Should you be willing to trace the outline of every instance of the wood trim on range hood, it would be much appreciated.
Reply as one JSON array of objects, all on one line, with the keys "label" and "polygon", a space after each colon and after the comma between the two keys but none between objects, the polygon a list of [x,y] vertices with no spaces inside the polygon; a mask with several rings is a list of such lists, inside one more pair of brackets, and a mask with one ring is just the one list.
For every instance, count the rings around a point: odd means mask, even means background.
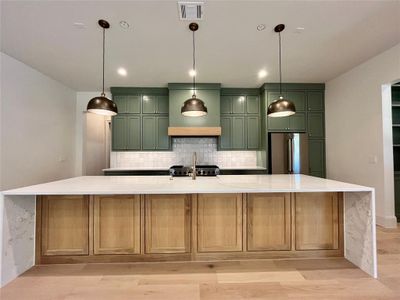
[{"label": "wood trim on range hood", "polygon": [[168,127],[168,135],[171,136],[220,136],[221,134],[221,127]]}]

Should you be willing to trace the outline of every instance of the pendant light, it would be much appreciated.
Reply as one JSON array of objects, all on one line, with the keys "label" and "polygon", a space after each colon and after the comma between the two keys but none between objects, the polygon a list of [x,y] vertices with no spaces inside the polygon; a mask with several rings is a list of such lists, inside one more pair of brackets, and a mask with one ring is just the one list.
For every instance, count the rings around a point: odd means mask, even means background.
[{"label": "pendant light", "polygon": [[295,107],[294,103],[287,99],[284,99],[282,95],[282,80],[281,57],[281,33],[285,28],[285,24],[278,24],[273,30],[279,34],[279,81],[280,79],[279,86],[279,93],[280,95],[278,99],[274,101],[268,106],[267,115],[270,117],[283,117],[292,115],[296,113]]},{"label": "pendant light", "polygon": [[188,28],[192,31],[193,41],[193,93],[192,97],[185,101],[184,104],[181,109],[181,113],[183,116],[194,117],[199,117],[207,115],[207,108],[204,103],[201,99],[197,98],[196,93],[196,71],[195,48],[195,31],[197,31],[199,27],[197,23],[190,23]]},{"label": "pendant light", "polygon": [[104,77],[105,55],[105,30],[109,28],[110,24],[104,20],[99,20],[98,22],[99,26],[103,28],[103,54],[102,77],[102,92],[100,96],[92,98],[88,103],[87,107],[87,111],[93,113],[110,116],[117,115],[118,112],[116,104],[105,96],[104,87]]}]

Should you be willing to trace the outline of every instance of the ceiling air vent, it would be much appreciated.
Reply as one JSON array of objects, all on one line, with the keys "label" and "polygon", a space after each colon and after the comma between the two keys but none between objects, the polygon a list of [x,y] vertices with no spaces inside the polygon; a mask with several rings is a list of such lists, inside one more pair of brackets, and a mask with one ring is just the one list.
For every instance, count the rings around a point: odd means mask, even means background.
[{"label": "ceiling air vent", "polygon": [[204,2],[178,2],[178,4],[180,20],[185,20],[189,21],[196,20],[201,20],[203,15]]}]

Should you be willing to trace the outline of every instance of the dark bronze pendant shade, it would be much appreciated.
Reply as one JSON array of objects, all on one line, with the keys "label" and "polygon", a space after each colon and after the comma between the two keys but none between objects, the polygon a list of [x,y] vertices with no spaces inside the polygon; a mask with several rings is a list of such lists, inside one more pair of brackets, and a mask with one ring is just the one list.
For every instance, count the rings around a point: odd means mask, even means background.
[{"label": "dark bronze pendant shade", "polygon": [[197,98],[196,95],[194,95],[189,99],[184,102],[184,104],[181,109],[181,114],[185,116],[193,117],[197,117],[204,116],[208,114],[207,108],[202,100]]},{"label": "dark bronze pendant shade", "polygon": [[284,98],[282,95],[282,82],[281,59],[281,32],[285,29],[285,25],[283,24],[278,24],[273,30],[279,34],[279,73],[280,81],[279,85],[280,93],[280,97],[276,100],[269,104],[267,111],[268,118],[269,117],[284,117],[292,115],[296,113],[296,111],[294,103],[289,100]]},{"label": "dark bronze pendant shade", "polygon": [[[196,93],[196,74],[194,74],[193,79],[193,94],[191,98],[187,99],[181,109],[181,113],[183,116],[194,117],[199,117],[204,116],[208,114],[207,108],[204,103],[201,99],[197,98]],[[195,50],[195,31],[197,31],[199,27],[197,23],[190,23],[188,28],[192,31],[193,41],[193,70],[195,71],[196,69]]]},{"label": "dark bronze pendant shade", "polygon": [[103,20],[98,21],[99,26],[103,28],[103,61],[102,80],[103,78],[102,85],[102,92],[100,96],[92,98],[88,103],[87,107],[87,111],[93,113],[110,116],[117,115],[118,111],[117,106],[113,101],[109,99],[105,96],[104,87],[104,76],[105,54],[105,29],[109,29],[110,25],[107,21]]}]

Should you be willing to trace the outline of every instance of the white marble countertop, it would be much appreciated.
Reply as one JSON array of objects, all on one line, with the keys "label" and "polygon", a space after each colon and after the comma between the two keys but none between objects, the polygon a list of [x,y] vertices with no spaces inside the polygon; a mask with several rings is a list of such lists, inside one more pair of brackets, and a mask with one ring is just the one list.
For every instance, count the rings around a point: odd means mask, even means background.
[{"label": "white marble countertop", "polygon": [[373,188],[310,176],[297,174],[299,175],[221,175],[217,177],[197,177],[197,180],[193,180],[189,177],[176,177],[172,180],[167,176],[86,176],[78,177],[15,189],[1,192],[5,195],[50,195],[107,194],[180,194],[203,193],[251,193],[264,192],[268,193],[273,192],[335,192],[339,191],[352,192],[373,191]]},{"label": "white marble countertop", "polygon": [[[120,167],[116,168],[110,168],[102,169],[102,171],[168,171],[170,167]],[[221,170],[266,170],[266,168],[257,166],[242,166],[238,167],[220,167]]]}]

